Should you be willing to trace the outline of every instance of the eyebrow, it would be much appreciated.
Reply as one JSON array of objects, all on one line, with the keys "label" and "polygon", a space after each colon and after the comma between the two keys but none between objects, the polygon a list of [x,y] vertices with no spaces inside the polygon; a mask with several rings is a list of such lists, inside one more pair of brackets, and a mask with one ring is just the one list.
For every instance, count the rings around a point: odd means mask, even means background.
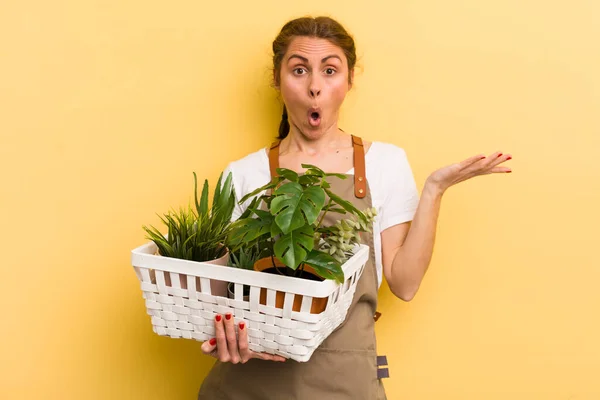
[{"label": "eyebrow", "polygon": [[[306,63],[308,63],[309,60],[306,58],[297,54],[293,54],[288,58],[288,62],[293,58],[298,58],[305,62]],[[328,59],[332,58],[336,58],[340,60],[340,62],[342,61],[340,57],[337,55],[331,55],[324,57],[321,61],[321,63],[325,63]]]}]

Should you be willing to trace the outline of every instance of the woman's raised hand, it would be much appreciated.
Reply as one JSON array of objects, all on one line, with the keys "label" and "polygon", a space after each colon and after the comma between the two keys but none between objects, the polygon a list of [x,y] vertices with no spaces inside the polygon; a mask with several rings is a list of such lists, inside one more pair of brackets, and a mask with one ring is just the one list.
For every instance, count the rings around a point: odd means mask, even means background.
[{"label": "woman's raised hand", "polygon": [[512,155],[496,152],[486,157],[483,155],[477,155],[457,163],[446,166],[435,171],[427,178],[427,183],[431,184],[442,193],[452,186],[456,184],[474,177],[484,175],[498,173],[505,173],[512,172],[511,168],[499,165],[511,159]]}]

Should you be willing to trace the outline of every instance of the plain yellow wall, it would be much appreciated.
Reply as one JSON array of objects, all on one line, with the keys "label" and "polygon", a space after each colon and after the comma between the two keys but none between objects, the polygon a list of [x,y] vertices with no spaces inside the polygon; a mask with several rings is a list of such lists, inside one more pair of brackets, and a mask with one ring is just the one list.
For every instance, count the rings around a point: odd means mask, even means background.
[{"label": "plain yellow wall", "polygon": [[199,342],[164,338],[153,334],[130,259],[130,250],[145,241],[141,225],[159,223],[156,214],[191,200],[194,171],[214,182],[225,164],[267,144],[276,133],[281,108],[275,92],[269,86],[270,44],[285,21],[296,16],[327,14],[339,19],[355,36],[361,61],[355,87],[344,106],[341,127],[368,139],[393,142],[406,149],[420,187],[431,170],[481,152],[512,152],[514,174],[478,178],[451,189],[444,198],[433,262],[417,297],[409,304],[393,298],[385,286],[381,292],[382,319],[377,324],[380,352],[389,356],[392,378],[385,381],[389,399],[584,400],[600,399],[600,263],[598,259],[600,188],[600,3],[593,1],[499,1],[455,0],[365,2],[331,1],[282,2],[118,1],[4,1],[0,9],[0,166],[1,180],[0,399],[192,399],[212,362],[201,355]]}]

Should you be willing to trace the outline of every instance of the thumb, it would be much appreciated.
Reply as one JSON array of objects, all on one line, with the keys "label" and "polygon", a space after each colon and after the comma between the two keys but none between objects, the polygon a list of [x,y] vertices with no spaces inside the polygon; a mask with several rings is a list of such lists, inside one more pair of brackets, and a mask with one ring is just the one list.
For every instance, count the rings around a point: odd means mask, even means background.
[{"label": "thumb", "polygon": [[216,342],[217,344],[216,338],[212,338],[208,341],[206,341],[202,343],[201,348],[202,352],[207,355],[212,355],[213,351],[214,353],[216,349]]}]

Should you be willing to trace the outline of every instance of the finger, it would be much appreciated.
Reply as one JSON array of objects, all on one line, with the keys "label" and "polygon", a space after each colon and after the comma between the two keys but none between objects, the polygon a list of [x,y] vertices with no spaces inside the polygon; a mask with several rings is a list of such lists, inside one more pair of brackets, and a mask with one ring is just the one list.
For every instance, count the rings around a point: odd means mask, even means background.
[{"label": "finger", "polygon": [[499,167],[495,167],[490,170],[490,173],[511,173],[512,171],[512,169],[508,167],[503,167],[497,166]]},{"label": "finger", "polygon": [[218,357],[221,362],[229,362],[231,358],[228,349],[227,340],[223,323],[221,315],[216,315],[215,320],[215,334],[217,342],[217,347]]},{"label": "finger", "polygon": [[500,162],[506,157],[502,152],[498,151],[491,154],[490,154],[484,162],[487,168],[488,167],[497,165]]},{"label": "finger", "polygon": [[252,354],[253,358],[256,358],[268,361],[283,362],[287,359],[280,356],[267,353],[259,353],[253,352]]},{"label": "finger", "polygon": [[487,173],[491,173],[494,168],[499,165],[513,158],[510,154],[506,154],[498,153],[493,156],[493,160],[487,163],[485,169],[487,169]]},{"label": "finger", "polygon": [[248,341],[248,335],[245,321],[238,324],[238,346],[241,363],[245,363],[253,357],[253,352],[249,350]]},{"label": "finger", "polygon": [[224,322],[225,334],[227,339],[227,343],[230,357],[230,363],[237,364],[240,360],[240,356],[238,350],[238,341],[235,330],[234,325],[234,319],[231,313],[226,313]]},{"label": "finger", "polygon": [[465,160],[461,161],[459,164],[459,166],[461,170],[467,168],[476,163],[486,158],[486,156],[482,154],[481,154],[474,156],[470,157]]},{"label": "finger", "polygon": [[206,355],[212,356],[216,356],[217,352],[216,351],[217,345],[216,347],[217,342],[216,338],[212,338],[208,341],[206,341],[202,343],[201,347],[201,351]]}]

